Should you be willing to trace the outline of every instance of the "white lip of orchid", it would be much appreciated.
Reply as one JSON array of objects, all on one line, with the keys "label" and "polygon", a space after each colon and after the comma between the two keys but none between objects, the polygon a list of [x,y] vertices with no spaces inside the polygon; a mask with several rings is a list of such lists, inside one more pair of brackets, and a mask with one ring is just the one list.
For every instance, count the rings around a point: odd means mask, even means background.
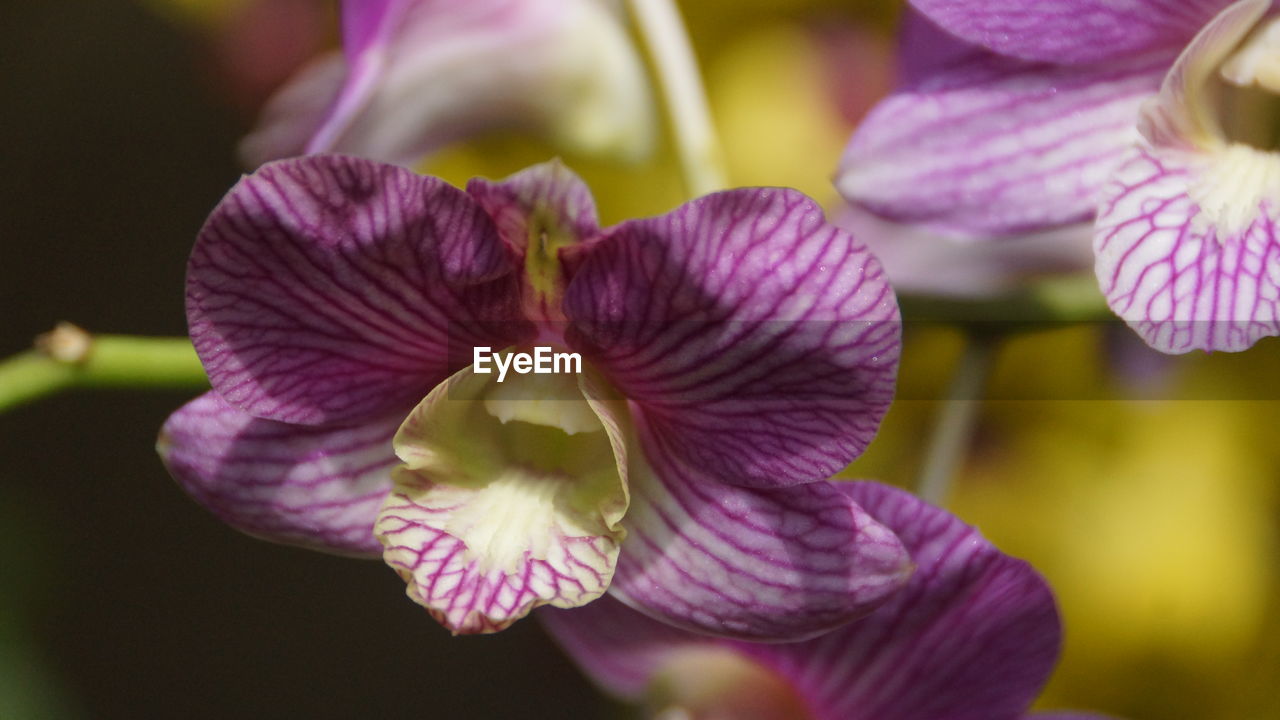
[{"label": "white lip of orchid", "polygon": [[392,444],[403,463],[392,472],[395,485],[375,523],[375,533],[385,546],[384,558],[408,583],[408,595],[456,632],[491,632],[507,626],[541,604],[572,608],[598,598],[610,584],[625,531],[620,524],[630,500],[627,486],[629,421],[626,408],[594,374],[520,375],[501,385],[468,367],[441,383],[405,420]]},{"label": "white lip of orchid", "polygon": [[1210,136],[1200,144],[1204,156],[1195,163],[1188,194],[1200,211],[1193,220],[1193,229],[1203,232],[1212,227],[1220,244],[1247,231],[1260,216],[1264,205],[1280,200],[1280,98],[1280,18],[1274,18],[1257,25],[1206,80],[1205,86],[1190,94],[1187,101],[1201,105],[1194,109],[1208,127]]}]

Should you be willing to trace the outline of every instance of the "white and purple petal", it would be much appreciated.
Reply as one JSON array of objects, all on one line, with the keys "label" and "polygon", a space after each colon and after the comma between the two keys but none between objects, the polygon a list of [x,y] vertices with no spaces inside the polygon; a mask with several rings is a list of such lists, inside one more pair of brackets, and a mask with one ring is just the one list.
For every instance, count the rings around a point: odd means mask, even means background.
[{"label": "white and purple petal", "polygon": [[628,455],[625,437],[625,406],[600,395],[593,383],[571,375],[518,376],[501,385],[468,367],[436,388],[408,415],[393,444],[404,465],[394,471],[395,487],[377,518],[375,533],[384,545],[384,560],[406,580],[408,595],[454,633],[487,633],[502,630],[537,606],[576,607],[600,597],[610,585],[624,532],[619,524],[628,507]]},{"label": "white and purple petal", "polygon": [[383,549],[373,534],[374,520],[391,487],[391,469],[398,462],[392,450],[392,438],[403,417],[404,411],[348,428],[315,428],[255,418],[226,403],[216,392],[209,392],[184,406],[167,419],[156,446],[170,473],[193,498],[226,523],[246,533],[267,540],[341,554],[378,557]]},{"label": "white and purple petal", "polygon": [[1075,64],[1117,60],[1155,49],[1177,49],[1191,39],[1200,28],[1232,1],[1228,0],[910,0],[913,7],[952,34],[1001,54],[1028,60]]},{"label": "white and purple petal", "polygon": [[625,222],[565,259],[570,277],[564,300],[568,341],[607,376],[630,401],[647,433],[646,454],[666,453],[722,482],[776,488],[831,476],[859,454],[871,440],[892,397],[899,350],[900,327],[896,300],[877,261],[859,242],[826,221],[816,202],[791,189],[749,188],[714,194],[691,202],[662,217]]},{"label": "white and purple petal", "polygon": [[1257,206],[1255,217],[1244,229],[1230,234],[1209,223],[1190,193],[1207,160],[1187,153],[1141,146],[1134,149],[1118,172],[1101,207],[1095,238],[1096,270],[1100,286],[1111,308],[1153,348],[1170,354],[1198,350],[1240,351],[1249,347],[1260,338],[1280,334],[1280,229],[1277,225],[1278,201],[1274,197]]},{"label": "white and purple petal", "polygon": [[272,163],[241,180],[217,206],[199,235],[188,268],[187,311],[192,338],[215,389],[234,405],[256,416],[296,423],[349,423],[413,404],[456,369],[470,363],[473,346],[507,346],[532,331],[520,314],[517,268],[488,216],[461,190],[394,166],[341,156],[316,156]]},{"label": "white and purple petal", "polygon": [[593,0],[351,0],[343,3],[343,55],[322,62],[344,69],[338,82],[315,82],[316,75],[301,76],[269,103],[258,128],[243,142],[242,153],[250,164],[303,153],[343,152],[409,166],[448,143],[501,127],[540,131],[569,150],[611,154],[633,159],[648,154],[653,138],[652,105],[642,65],[614,9]]},{"label": "white and purple petal", "polygon": [[1175,55],[1159,52],[1108,63],[1081,67],[1053,66],[1014,60],[987,53],[970,54],[927,75],[878,104],[852,137],[837,174],[835,185],[845,199],[891,220],[921,225],[946,234],[983,237],[1017,235],[1090,219],[1101,187],[1126,147],[1136,139],[1135,122],[1142,100],[1154,93]]},{"label": "white and purple petal", "polygon": [[634,701],[641,698],[656,675],[682,650],[713,645],[731,648],[787,679],[807,704],[816,720],[846,720],[857,716],[885,720],[916,720],[945,717],[949,720],[1013,720],[1022,716],[1052,670],[1060,646],[1060,624],[1052,595],[1045,583],[1026,563],[1002,554],[969,526],[901,490],[864,482],[841,484],[841,489],[875,518],[899,534],[919,566],[906,587],[870,616],[811,640],[793,643],[765,644],[716,639],[671,629],[605,599],[571,612],[544,611],[540,617],[577,663],[606,690]]},{"label": "white and purple petal", "polygon": [[747,488],[706,481],[675,459],[651,456],[652,473],[631,472],[632,504],[623,524],[628,533],[610,593],[629,605],[671,625],[713,635],[769,641],[792,640],[812,636],[869,613],[899,589],[911,574],[911,561],[898,538],[827,481],[780,489]]}]

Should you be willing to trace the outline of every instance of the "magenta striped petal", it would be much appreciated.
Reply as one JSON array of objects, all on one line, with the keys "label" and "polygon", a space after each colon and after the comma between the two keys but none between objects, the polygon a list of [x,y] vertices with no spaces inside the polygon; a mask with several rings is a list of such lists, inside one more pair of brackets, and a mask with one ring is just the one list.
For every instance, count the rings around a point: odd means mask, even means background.
[{"label": "magenta striped petal", "polygon": [[1044,580],[1026,563],[1002,554],[975,530],[952,515],[896,488],[864,482],[841,487],[874,518],[899,535],[918,567],[906,588],[868,618],[805,644],[788,646],[779,652],[767,646],[743,646],[744,650],[793,679],[801,693],[833,720],[861,715],[879,720],[913,720],[944,717],[950,720],[996,720],[1016,717],[1029,706],[1049,676],[1060,651],[1061,629],[1053,595]]},{"label": "magenta striped petal", "polygon": [[1235,351],[1246,349],[1260,338],[1280,334],[1280,243],[1278,239],[1276,198],[1266,198],[1258,207],[1256,217],[1244,230],[1231,234],[1209,224],[1189,194],[1198,170],[1214,160],[1172,151],[1161,151],[1145,145],[1134,149],[1116,176],[1101,209],[1095,239],[1096,270],[1101,287],[1112,309],[1154,348],[1167,353],[1185,353],[1195,349]]},{"label": "magenta striped petal", "polygon": [[898,539],[828,482],[771,490],[736,487],[702,480],[676,462],[654,462],[653,473],[631,473],[632,505],[623,522],[628,534],[610,593],[631,606],[675,626],[711,634],[771,641],[812,636],[867,613],[900,588],[911,572],[910,560]]},{"label": "magenta striped petal", "polygon": [[1118,59],[1158,48],[1175,49],[1184,44],[1219,11],[1230,4],[1231,0],[910,0],[912,5],[946,30],[970,42],[982,45],[1002,54],[1031,60],[1067,63],[1086,63]]},{"label": "magenta striped petal", "polygon": [[215,209],[200,234],[190,260],[187,289],[187,310],[192,339],[214,386],[230,403],[256,416],[297,423],[351,422],[412,405],[453,371],[470,363],[473,346],[504,347],[531,330],[520,314],[516,268],[487,215],[466,194],[437,180],[394,167],[342,156],[319,156],[273,163],[242,179]]},{"label": "magenta striped petal", "polygon": [[829,477],[858,455],[872,438],[892,397],[900,338],[897,303],[879,265],[862,244],[824,220],[821,209],[808,197],[789,189],[752,188],[719,193],[695,200],[662,217],[623,223],[574,256],[564,306],[570,323],[568,338],[631,402],[650,434],[648,452],[669,454],[719,480],[748,486],[775,487]]},{"label": "magenta striped petal", "polygon": [[374,519],[391,486],[391,469],[397,462],[390,440],[408,410],[350,428],[329,429],[295,425],[254,418],[226,403],[216,392],[210,392],[185,405],[166,420],[157,447],[170,473],[189,494],[227,524],[261,539],[342,554],[378,557],[383,549],[372,533]]},{"label": "magenta striped petal", "polygon": [[1135,125],[1141,101],[1155,92],[1175,55],[1163,52],[1094,66],[1070,67],[1037,65],[986,54],[971,55],[881,102],[853,135],[836,178],[837,189],[848,200],[894,221],[926,225],[945,233],[985,237],[1027,233],[1091,218],[1099,191],[1125,149],[1136,137]]},{"label": "magenta striped petal", "polygon": [[819,720],[870,718],[877,720],[1013,720],[1022,716],[1050,673],[1059,651],[1060,626],[1053,598],[1045,582],[1025,563],[1002,554],[969,526],[899,489],[865,482],[841,484],[841,489],[902,538],[919,567],[905,588],[870,616],[808,641],[779,644],[757,644],[682,633],[642,616],[607,598],[569,612],[544,611],[540,617],[578,664],[608,691],[636,701],[675,651],[714,643],[733,648],[788,678]]},{"label": "magenta striped petal", "polygon": [[524,254],[531,240],[551,234],[564,235],[554,239],[561,243],[588,240],[599,232],[599,224],[593,196],[584,181],[558,159],[525,169],[498,182],[476,177],[468,182],[466,190],[494,221],[500,234],[509,246]]}]

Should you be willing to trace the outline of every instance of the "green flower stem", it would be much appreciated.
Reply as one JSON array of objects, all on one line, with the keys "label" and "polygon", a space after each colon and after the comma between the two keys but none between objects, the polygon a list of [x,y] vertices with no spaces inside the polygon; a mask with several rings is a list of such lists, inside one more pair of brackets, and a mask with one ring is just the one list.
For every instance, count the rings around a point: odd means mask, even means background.
[{"label": "green flower stem", "polygon": [[966,346],[957,365],[945,400],[938,413],[934,430],[925,447],[925,456],[916,488],[918,495],[934,505],[943,505],[953,480],[960,470],[972,439],[982,402],[982,397],[990,372],[998,341],[995,337],[972,332],[967,338]]},{"label": "green flower stem", "polygon": [[727,174],[695,53],[678,9],[672,0],[629,0],[629,6],[649,55],[656,82],[662,93],[687,192],[692,198],[727,188]]},{"label": "green flower stem", "polygon": [[180,388],[197,390],[208,388],[208,378],[188,338],[142,337],[115,335],[91,335],[74,326],[61,325],[55,330],[37,340],[37,348],[0,361],[0,412],[65,390],[88,387],[145,389]]}]

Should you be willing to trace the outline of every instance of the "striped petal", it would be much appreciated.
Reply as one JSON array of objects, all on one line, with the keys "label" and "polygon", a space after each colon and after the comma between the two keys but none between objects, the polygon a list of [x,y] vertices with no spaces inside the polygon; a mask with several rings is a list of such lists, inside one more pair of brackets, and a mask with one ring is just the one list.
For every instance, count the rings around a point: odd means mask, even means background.
[{"label": "striped petal", "polygon": [[650,456],[654,473],[632,473],[632,507],[624,521],[628,534],[611,594],[631,606],[675,626],[716,635],[774,641],[811,636],[868,613],[901,587],[911,572],[910,560],[898,539],[828,482],[774,490],[742,488],[709,481],[678,462]]},{"label": "striped petal", "polygon": [[632,700],[640,699],[656,677],[684,650],[713,646],[730,648],[787,679],[817,720],[845,720],[856,717],[895,720],[946,718],[950,720],[1010,720],[1021,717],[1050,673],[1059,651],[1060,627],[1052,595],[1042,579],[1027,564],[1004,555],[959,520],[903,491],[872,483],[848,483],[840,489],[900,536],[919,566],[907,586],[872,615],[814,639],[796,643],[764,644],[715,639],[668,628],[606,599],[572,612],[543,612],[541,618],[577,663],[607,690]]},{"label": "striped petal", "polygon": [[759,487],[779,487],[829,477],[858,455],[872,438],[891,399],[898,360],[900,331],[896,301],[879,265],[863,245],[826,221],[816,203],[794,190],[755,188],[717,193],[689,203],[662,217],[626,222],[566,259],[570,278],[563,304],[570,323],[567,340],[594,363],[629,400],[650,435],[647,451],[668,454],[724,482]]},{"label": "striped petal", "polygon": [[975,530],[947,512],[927,504],[904,491],[872,483],[851,483],[841,488],[875,518],[899,535],[918,567],[907,587],[870,617],[805,644],[780,647],[742,646],[743,650],[791,678],[814,705],[827,709],[832,720],[862,715],[880,720],[911,720],[946,717],[950,720],[994,720],[1017,717],[1029,706],[1052,671],[1060,650],[1061,629],[1053,595],[1044,580],[1026,563],[1002,554]]},{"label": "striped petal", "polygon": [[391,469],[397,462],[390,443],[404,412],[354,427],[331,429],[294,425],[255,418],[225,402],[216,392],[210,392],[185,405],[166,421],[156,447],[171,474],[192,497],[226,523],[246,533],[267,540],[341,554],[378,557],[382,547],[373,534],[374,519],[391,486]]},{"label": "striped petal", "polygon": [[639,159],[650,151],[654,129],[650,94],[640,59],[614,9],[593,0],[380,0],[376,2],[343,2],[344,57],[325,63],[344,67],[339,83],[318,83],[313,76],[301,76],[269,103],[258,128],[242,143],[242,153],[250,164],[303,153],[342,152],[409,166],[447,144],[493,129],[530,129],[547,135],[567,150]]},{"label": "striped petal", "polygon": [[214,386],[231,404],[259,417],[304,424],[350,423],[414,404],[453,371],[470,363],[473,346],[504,346],[531,330],[521,319],[516,268],[488,216],[463,191],[397,167],[341,156],[317,156],[273,163],[242,179],[218,205],[201,231],[190,260],[187,287],[187,311],[192,339]]},{"label": "striped petal", "polygon": [[[1097,277],[1112,309],[1155,349],[1174,354],[1198,350],[1244,351],[1262,337],[1280,334],[1280,249],[1275,221],[1280,210],[1280,153],[1256,148],[1234,139],[1232,132],[1249,128],[1252,108],[1246,104],[1221,113],[1217,103],[1230,96],[1230,83],[1252,84],[1245,67],[1235,68],[1242,77],[1228,78],[1232,58],[1255,48],[1241,45],[1269,9],[1270,0],[1241,0],[1216,17],[1191,43],[1168,74],[1159,95],[1144,105],[1142,116],[1143,141],[1132,148],[1107,189],[1100,208],[1094,241]],[[1270,129],[1270,106],[1258,116]]]},{"label": "striped petal", "polygon": [[947,234],[984,237],[1027,233],[1091,218],[1100,188],[1128,145],[1136,138],[1135,121],[1142,100],[1155,92],[1174,55],[1162,52],[1098,65],[1071,67],[1039,65],[981,53],[950,64],[881,102],[853,135],[836,178],[836,187],[845,198],[891,220],[924,225]]},{"label": "striped petal", "polygon": [[625,409],[603,398],[590,382],[575,376],[522,376],[500,385],[468,368],[434,390],[410,415],[395,438],[396,452],[406,465],[395,469],[395,487],[378,517],[375,532],[384,545],[384,560],[406,580],[408,595],[454,633],[487,633],[502,630],[537,606],[576,607],[601,596],[610,584],[624,531],[618,525],[627,508],[627,457],[624,437]]},{"label": "striped petal", "polygon": [[1120,59],[1157,48],[1177,49],[1232,0],[910,0],[914,7],[946,30],[970,42],[982,45],[1002,54],[1029,60],[1065,63],[1087,63]]},{"label": "striped petal", "polygon": [[1227,233],[1208,222],[1190,193],[1209,160],[1188,154],[1143,146],[1134,149],[1118,173],[1102,206],[1095,237],[1096,269],[1100,285],[1112,309],[1153,348],[1170,354],[1198,350],[1244,351],[1260,338],[1280,334],[1280,237],[1277,226],[1280,197],[1269,197],[1259,203],[1255,217],[1243,230]]}]

